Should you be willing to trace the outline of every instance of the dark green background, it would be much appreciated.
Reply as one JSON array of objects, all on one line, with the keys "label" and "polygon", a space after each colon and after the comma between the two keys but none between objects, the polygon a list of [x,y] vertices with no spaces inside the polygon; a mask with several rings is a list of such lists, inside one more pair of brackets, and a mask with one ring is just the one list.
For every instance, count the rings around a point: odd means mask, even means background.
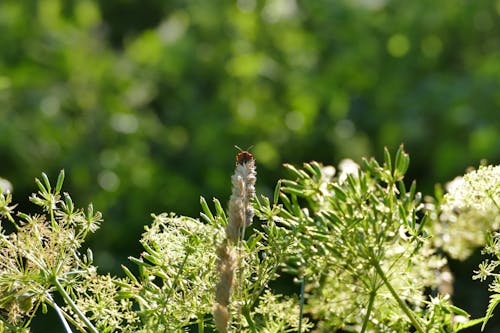
[{"label": "dark green background", "polygon": [[[484,159],[491,163],[500,162],[500,1],[454,1],[440,0],[398,1],[376,0],[324,1],[274,0],[204,1],[62,0],[0,1],[0,175],[14,183],[14,194],[21,210],[34,210],[26,198],[35,189],[33,179],[45,170],[54,180],[61,167],[67,172],[66,189],[81,206],[91,202],[105,214],[103,228],[89,240],[101,271],[119,272],[119,264],[140,251],[138,240],[151,212],[171,211],[198,217],[200,195],[226,201],[230,193],[230,176],[234,166],[235,144],[245,148],[251,145],[258,164],[258,193],[270,193],[277,179],[286,175],[280,165],[285,162],[298,163],[315,159],[332,165],[347,157],[359,161],[362,156],[380,156],[385,145],[393,150],[403,142],[412,159],[408,177],[416,179],[423,194],[432,194],[433,183],[448,181]],[[451,263],[457,275],[456,302],[478,316],[483,315],[488,301],[484,286],[470,279],[480,257],[466,263]]]}]

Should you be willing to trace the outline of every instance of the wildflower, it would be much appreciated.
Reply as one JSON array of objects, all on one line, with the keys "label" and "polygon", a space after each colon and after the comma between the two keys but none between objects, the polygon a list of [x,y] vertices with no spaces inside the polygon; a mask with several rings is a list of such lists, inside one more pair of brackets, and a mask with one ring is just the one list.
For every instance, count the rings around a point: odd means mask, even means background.
[{"label": "wildflower", "polygon": [[226,240],[218,249],[217,252],[219,258],[218,267],[220,274],[220,280],[216,287],[215,303],[214,310],[214,321],[219,332],[222,333],[227,332],[227,328],[230,316],[228,306],[229,306],[231,293],[234,281],[235,257],[231,248]]},{"label": "wildflower", "polygon": [[236,167],[235,172],[231,178],[232,184],[232,194],[229,202],[228,223],[226,230],[227,236],[233,243],[237,243],[238,237],[240,234],[240,230],[243,234],[245,228],[252,224],[254,213],[252,203],[255,196],[255,192],[256,170],[254,158],[248,151],[243,151],[237,155]]},{"label": "wildflower", "polygon": [[231,246],[238,243],[239,238],[244,238],[244,231],[252,222],[254,214],[252,203],[255,196],[255,185],[256,177],[255,162],[253,156],[247,151],[242,151],[240,148],[241,152],[236,156],[236,169],[231,179],[232,183],[232,194],[229,202],[228,219],[228,223],[226,227],[226,238],[217,251],[219,262],[218,267],[220,276],[220,280],[216,287],[216,298],[214,308],[214,321],[220,333],[227,332],[230,315],[229,310],[230,298],[232,289],[234,282],[235,261],[235,256]]},{"label": "wildflower", "polygon": [[471,253],[474,248],[484,245],[486,241],[486,235],[488,231],[495,230],[500,226],[500,166],[482,166],[477,170],[472,171],[461,177],[457,177],[445,186],[448,191],[440,208],[440,223],[434,226],[436,234],[440,235],[437,240],[438,246],[442,246],[452,257],[465,260]]}]

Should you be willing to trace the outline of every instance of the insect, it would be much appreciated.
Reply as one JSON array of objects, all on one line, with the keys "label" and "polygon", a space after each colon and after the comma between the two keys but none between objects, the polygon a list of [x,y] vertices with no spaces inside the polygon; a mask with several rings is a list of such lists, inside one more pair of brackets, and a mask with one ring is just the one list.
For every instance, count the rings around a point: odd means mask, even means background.
[{"label": "insect", "polygon": [[254,146],[251,146],[245,150],[244,150],[239,147],[235,145],[235,149],[236,148],[240,151],[236,156],[236,165],[242,165],[254,159],[252,154],[248,151]]}]

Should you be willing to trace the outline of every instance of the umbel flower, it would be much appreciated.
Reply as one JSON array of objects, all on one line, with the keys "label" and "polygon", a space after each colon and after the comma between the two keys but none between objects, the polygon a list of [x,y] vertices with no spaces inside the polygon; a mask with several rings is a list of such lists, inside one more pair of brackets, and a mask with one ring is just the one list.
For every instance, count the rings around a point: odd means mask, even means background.
[{"label": "umbel flower", "polygon": [[448,253],[451,257],[462,260],[467,258],[475,248],[482,246],[486,243],[486,238],[488,231],[498,230],[500,226],[500,166],[489,166],[480,167],[467,173],[462,177],[458,177],[446,185],[447,192],[440,207],[439,222],[433,225],[435,238],[436,245]]},{"label": "umbel flower", "polygon": [[231,178],[232,184],[232,192],[229,203],[228,216],[228,222],[226,228],[226,238],[217,250],[218,258],[218,268],[220,276],[220,280],[216,287],[216,292],[214,310],[214,321],[219,332],[224,333],[228,331],[228,325],[230,321],[230,314],[229,309],[231,293],[234,283],[235,258],[234,245],[239,243],[239,240],[244,238],[244,234],[245,228],[251,224],[254,214],[252,203],[255,196],[255,192],[256,170],[254,158],[248,151],[244,151],[240,149],[241,152],[237,154],[235,172]]}]

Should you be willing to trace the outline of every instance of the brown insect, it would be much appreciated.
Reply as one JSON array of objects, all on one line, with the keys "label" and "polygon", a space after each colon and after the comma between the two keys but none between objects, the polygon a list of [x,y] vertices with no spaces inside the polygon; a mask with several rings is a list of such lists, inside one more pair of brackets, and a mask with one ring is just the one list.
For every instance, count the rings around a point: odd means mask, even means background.
[{"label": "brown insect", "polygon": [[235,145],[235,149],[236,148],[240,151],[236,156],[236,165],[242,165],[254,159],[253,156],[248,150],[249,150],[254,146],[251,146],[245,150],[244,150],[239,147]]}]

